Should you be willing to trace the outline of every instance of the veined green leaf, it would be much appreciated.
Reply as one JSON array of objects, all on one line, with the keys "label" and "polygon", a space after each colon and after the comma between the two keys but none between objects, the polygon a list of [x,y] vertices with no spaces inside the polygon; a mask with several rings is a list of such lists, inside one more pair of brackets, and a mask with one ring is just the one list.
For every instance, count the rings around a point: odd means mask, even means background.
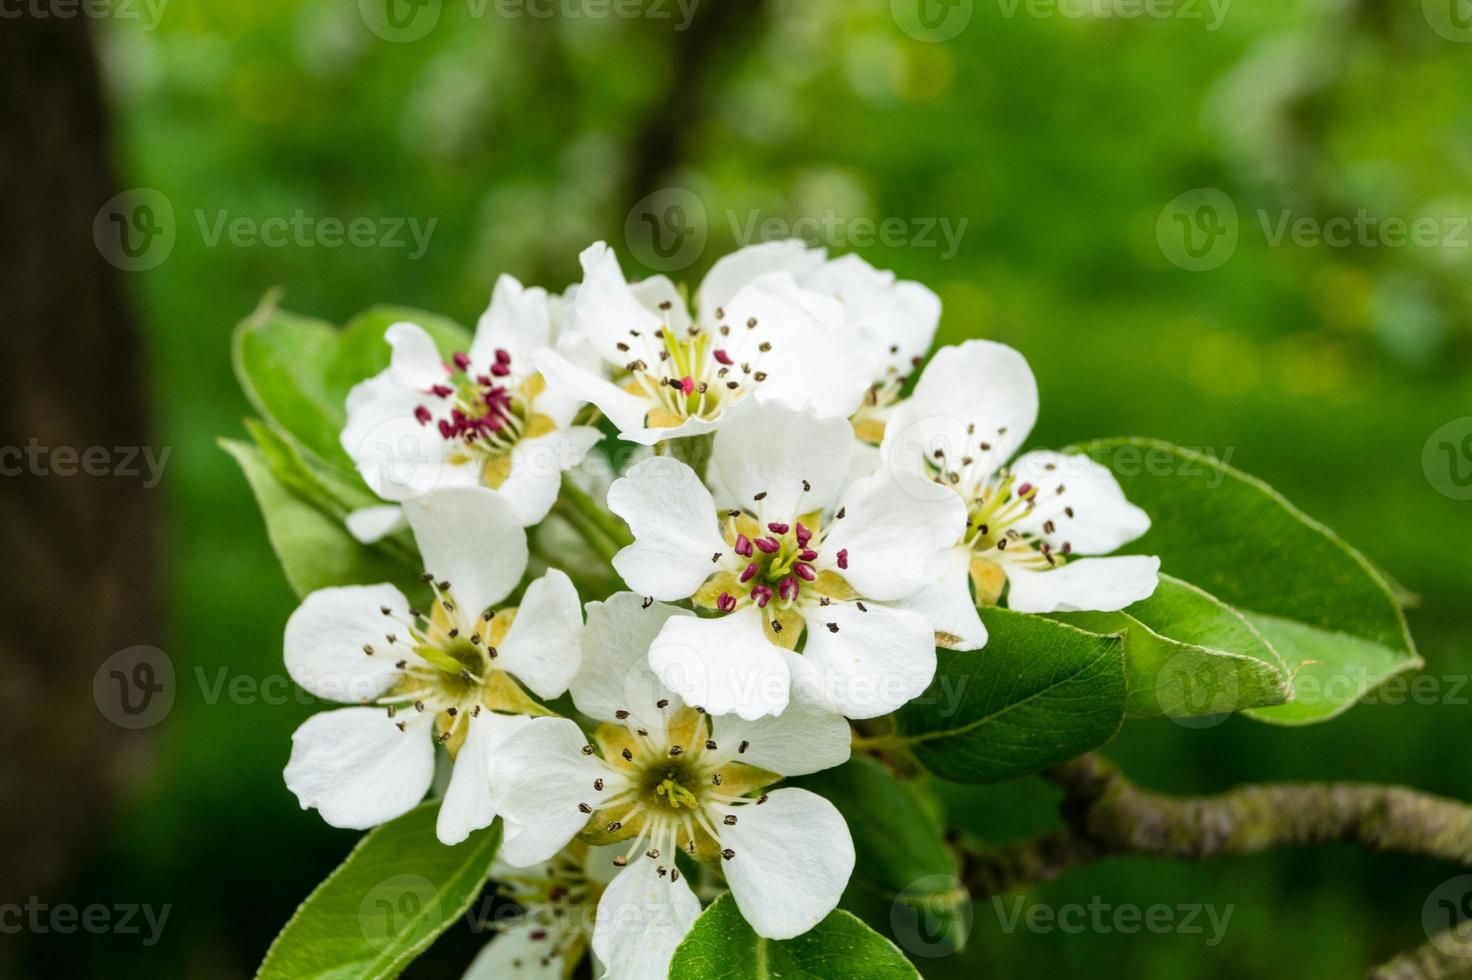
[{"label": "veined green leaf", "polygon": [[984,649],[968,653],[939,649],[937,675],[927,691],[896,713],[898,731],[892,741],[912,750],[921,763],[941,778],[966,783],[992,782],[1039,771],[1105,744],[1118,730],[1124,715],[1127,695],[1123,637],[1098,635],[1047,618],[990,607],[981,613],[991,638]]},{"label": "veined green leaf", "polygon": [[395,977],[470,907],[485,883],[500,842],[500,823],[474,833],[464,842],[453,847],[441,844],[434,833],[439,802],[429,802],[365,835],[340,866],[305,900],[272,944],[256,976],[258,980],[376,980]]},{"label": "veined green leaf", "polygon": [[1326,720],[1346,710],[1365,692],[1396,673],[1421,666],[1395,590],[1371,562],[1328,529],[1307,517],[1266,484],[1202,454],[1149,439],[1110,439],[1075,447],[1112,469],[1129,499],[1150,513],[1153,528],[1124,551],[1161,556],[1163,569],[1239,610],[1280,655],[1294,681],[1292,703],[1246,710],[1251,717],[1284,724],[1302,724]]},{"label": "veined green leaf", "polygon": [[1291,694],[1288,672],[1276,650],[1248,620],[1237,611],[1190,584],[1163,575],[1153,596],[1128,608],[1128,612],[1089,612],[1057,614],[1054,618],[1092,632],[1123,635],[1128,688],[1127,713],[1133,716],[1167,716],[1181,720],[1285,703]]},{"label": "veined green leaf", "polygon": [[353,539],[341,522],[292,492],[274,476],[260,449],[242,442],[222,439],[219,444],[240,464],[263,515],[269,540],[282,564],[287,580],[299,597],[328,586],[393,582],[412,596],[420,586],[406,566],[395,561],[381,550],[363,545]]},{"label": "veined green leaf", "polygon": [[844,978],[848,980],[917,980],[919,974],[894,944],[842,909],[833,912],[809,932],[788,941],[773,941],[758,936],[742,917],[731,895],[726,893],[704,911],[676,951],[671,966],[669,980],[775,980],[779,978]]}]

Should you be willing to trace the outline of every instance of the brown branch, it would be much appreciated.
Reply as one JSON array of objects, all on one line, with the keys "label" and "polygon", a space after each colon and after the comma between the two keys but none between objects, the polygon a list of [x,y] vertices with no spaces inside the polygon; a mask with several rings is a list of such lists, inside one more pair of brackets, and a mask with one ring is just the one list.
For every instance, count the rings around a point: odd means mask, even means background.
[{"label": "brown branch", "polygon": [[[1454,800],[1401,787],[1354,783],[1288,783],[1243,786],[1211,797],[1174,797],[1138,788],[1101,756],[1087,754],[1046,773],[1064,792],[1059,809],[1067,825],[1063,829],[993,848],[963,848],[961,878],[975,898],[1048,881],[1071,869],[1108,857],[1129,855],[1191,861],[1220,856],[1253,854],[1282,847],[1342,842],[1356,844],[1370,851],[1404,853],[1472,867],[1472,807]],[[1387,963],[1371,975],[1386,980],[1413,980],[1472,975],[1472,923],[1462,923],[1455,937],[1444,937]]]}]

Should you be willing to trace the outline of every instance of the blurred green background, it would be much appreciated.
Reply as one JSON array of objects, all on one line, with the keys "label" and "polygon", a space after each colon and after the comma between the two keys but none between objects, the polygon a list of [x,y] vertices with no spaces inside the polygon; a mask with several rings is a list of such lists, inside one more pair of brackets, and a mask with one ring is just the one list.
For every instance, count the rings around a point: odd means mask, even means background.
[{"label": "blurred green background", "polygon": [[[1132,721],[1108,752],[1140,783],[1201,793],[1251,779],[1348,778],[1393,781],[1472,799],[1468,698],[1472,504],[1443,495],[1423,467],[1422,448],[1441,425],[1472,413],[1472,50],[1435,4],[1354,0],[1158,4],[1164,16],[1123,16],[1133,4],[907,0],[701,0],[686,31],[674,0],[648,0],[643,17],[589,16],[600,4],[561,0],[546,19],[517,4],[427,0],[395,28],[376,0],[171,0],[157,17],[97,23],[124,185],[160,190],[175,210],[176,245],[161,266],[128,277],[146,334],[159,444],[168,445],[168,632],[159,640],[179,671],[179,699],[96,848],[51,902],[167,902],[173,910],[156,947],[126,935],[30,939],[2,964],[17,976],[247,977],[295,906],[357,839],[299,810],[280,779],[291,732],[311,706],[209,696],[221,678],[281,676],[281,627],[293,606],[243,479],[213,439],[238,434],[248,409],[230,374],[230,330],[272,286],[288,308],[339,322],[374,302],[421,306],[473,323],[501,271],[559,290],[577,277],[577,250],[600,237],[615,244],[631,274],[662,264],[693,287],[715,257],[805,215],[828,219],[810,238],[929,284],[944,298],[943,341],[985,336],[1018,346],[1032,361],[1044,396],[1036,446],[1114,434],[1151,435],[1225,455],[1346,536],[1422,599],[1410,621],[1442,696],[1419,703],[1363,705],[1327,725],[1294,731],[1237,719],[1206,729]],[[1233,906],[1225,936],[1006,931],[993,903],[979,903],[967,952],[918,962],[925,976],[1346,977],[1423,941],[1422,902],[1455,869],[1336,846],[1191,866],[1112,861],[1035,890],[1028,902]],[[427,249],[405,246],[233,245],[210,234],[222,216],[259,221],[303,216],[434,221]],[[1363,210],[1379,219],[1432,217],[1442,231],[1431,245],[1272,243],[1281,214],[1320,220]],[[1051,791],[1030,781],[950,794],[960,824],[998,841],[1049,825]],[[1222,190],[1237,211],[1238,245],[1217,267],[1193,272],[1167,205],[1198,187]],[[478,942],[457,926],[409,976],[455,976]],[[890,218],[898,237],[873,241],[864,222]],[[652,240],[644,213],[685,238]]]}]

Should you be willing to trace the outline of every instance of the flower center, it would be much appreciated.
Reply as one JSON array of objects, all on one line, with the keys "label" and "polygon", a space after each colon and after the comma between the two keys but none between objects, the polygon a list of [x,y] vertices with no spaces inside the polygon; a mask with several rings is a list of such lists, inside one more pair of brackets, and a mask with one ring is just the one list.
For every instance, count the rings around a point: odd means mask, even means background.
[{"label": "flower center", "polygon": [[443,401],[445,410],[437,414],[421,404],[414,415],[421,425],[434,424],[443,439],[483,453],[497,454],[507,452],[523,434],[529,417],[528,400],[511,384],[512,358],[505,349],[497,349],[493,363],[483,370],[473,370],[468,354],[454,353],[447,383],[433,385],[427,392]]},{"label": "flower center", "polygon": [[[669,326],[667,311],[673,306],[668,300],[660,306],[666,313],[666,325],[650,333],[630,329],[628,340],[618,343],[619,352],[630,357],[624,366],[629,375],[624,389],[651,399],[657,405],[649,414],[651,424],[669,427],[690,418],[713,419],[768,376],[759,368],[764,355],[772,350],[772,342],[761,337],[762,327],[755,317],[736,329],[725,322],[725,310],[716,310],[718,325],[714,332],[693,324],[680,333]],[[755,351],[739,362],[731,350]],[[731,337],[737,329],[746,335],[737,334],[738,345]]]},{"label": "flower center", "polygon": [[[602,844],[630,840],[629,848],[613,862],[620,867],[641,856],[660,861],[659,874],[679,878],[673,859],[677,849],[702,859],[735,858],[735,852],[721,844],[721,829],[736,825],[742,807],[764,803],[767,796],[749,797],[780,777],[739,761],[750,747],[750,741],[719,745],[709,717],[700,711],[685,707],[665,716],[665,730],[657,733],[639,725],[626,710],[619,712],[620,723],[600,726],[596,746],[585,747],[585,754],[594,755],[600,747],[603,775],[595,780],[591,789],[602,796],[597,805],[579,803],[580,811],[591,816],[583,835],[585,842]],[[662,700],[655,708],[664,713],[670,702]]]},{"label": "flower center", "polygon": [[[399,627],[385,634],[386,649],[364,645],[366,655],[398,655],[395,665],[401,673],[399,683],[386,695],[372,703],[385,707],[391,718],[406,710],[433,717],[438,739],[456,753],[464,735],[468,718],[478,715],[482,709],[520,714],[540,714],[545,712],[510,675],[493,667],[497,652],[495,644],[505,639],[517,610],[487,610],[479,616],[461,609],[455,602],[449,582],[437,581],[427,572],[420,578],[432,587],[436,600],[428,614],[411,608],[409,620],[400,619],[386,606],[380,612]],[[407,721],[399,721],[400,730],[407,730]]]}]

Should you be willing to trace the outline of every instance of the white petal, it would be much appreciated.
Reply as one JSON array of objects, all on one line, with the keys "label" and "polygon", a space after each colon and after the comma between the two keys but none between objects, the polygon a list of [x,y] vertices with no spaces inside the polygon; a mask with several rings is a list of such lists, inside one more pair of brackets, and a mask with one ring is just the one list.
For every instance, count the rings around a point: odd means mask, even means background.
[{"label": "white petal", "polygon": [[[731,413],[715,439],[711,461],[723,486],[741,505],[770,520],[786,522],[806,512],[823,509],[832,503],[846,475],[854,443],[853,429],[845,418],[819,419],[812,414],[780,405],[747,402]],[[758,494],[766,494],[760,501],[755,500]],[[804,491],[804,480],[811,489]]]},{"label": "white petal", "polygon": [[[1074,554],[1093,555],[1107,554],[1143,535],[1150,528],[1150,519],[1145,512],[1128,501],[1113,474],[1106,467],[1085,456],[1035,450],[1020,457],[1011,468],[1019,484],[1030,483],[1037,487],[1033,510],[1015,524],[1017,530],[1044,538],[1057,550],[1066,541]],[[1051,522],[1053,529],[1050,533],[1045,526]]]},{"label": "white petal", "polygon": [[919,283],[897,280],[892,272],[877,270],[857,255],[848,254],[828,262],[799,280],[804,287],[834,294],[843,302],[847,321],[856,327],[864,341],[875,352],[879,370],[873,377],[904,376],[911,372],[913,359],[926,355],[933,341],[941,313],[941,303],[935,293]]},{"label": "white petal", "polygon": [[407,322],[392,324],[386,331],[385,338],[392,348],[390,374],[398,384],[422,391],[445,380],[448,372],[432,338],[421,326]]},{"label": "white petal", "polygon": [[748,246],[721,258],[714,264],[698,289],[701,321],[709,326],[716,323],[715,311],[726,307],[743,287],[772,272],[787,272],[796,279],[821,266],[826,255],[823,249],[809,247],[800,239],[787,239]]},{"label": "white petal", "polygon": [[558,934],[547,930],[530,917],[521,919],[501,933],[485,946],[472,962],[461,980],[564,980],[564,961],[554,948]]},{"label": "white petal", "polygon": [[513,675],[535,694],[544,699],[552,699],[564,693],[578,669],[581,658],[582,608],[576,590],[567,575],[558,569],[551,569],[543,576],[530,584],[522,597],[509,632],[498,647],[497,666]]},{"label": "white petal", "polygon": [[882,600],[899,599],[914,594],[935,580],[943,568],[944,554],[964,536],[967,510],[959,495],[944,489],[937,493],[934,484],[903,472],[881,472],[853,484],[843,495],[844,519],[834,521],[819,556],[824,567],[835,568],[839,551],[847,551],[847,568],[838,572],[862,595]]},{"label": "white petal", "polygon": [[647,397],[632,394],[590,370],[569,360],[561,351],[542,350],[532,354],[532,360],[547,382],[549,389],[565,396],[594,404],[624,433],[642,430],[645,418],[654,405],[653,401]]},{"label": "white petal", "polygon": [[971,592],[969,569],[971,557],[969,549],[959,546],[949,550],[943,559],[945,570],[933,583],[911,597],[894,603],[895,607],[916,612],[925,617],[934,631],[956,637],[958,642],[947,644],[948,648],[964,651],[980,649],[986,644],[987,634]]},{"label": "white petal", "polygon": [[749,721],[734,714],[722,716],[715,721],[714,736],[722,756],[786,776],[799,776],[840,765],[850,757],[852,735],[848,721],[828,703],[816,670],[801,655],[783,650],[791,673],[791,697],[786,709],[779,715]]},{"label": "white petal", "polygon": [[713,498],[692,469],[671,457],[656,457],[637,464],[611,486],[608,496],[608,508],[628,524],[636,541],[616,554],[612,564],[632,590],[662,600],[676,600],[691,596],[716,569],[711,556],[728,548],[719,530]]},{"label": "white petal", "polygon": [[552,857],[582,830],[589,818],[578,806],[584,802],[594,809],[619,788],[615,781],[608,780],[602,793],[593,788],[594,780],[607,775],[604,766],[594,758],[582,755],[586,740],[577,725],[566,718],[535,718],[500,745],[491,760],[491,791],[493,806],[504,820],[504,835],[499,857],[514,868],[530,867]]},{"label": "white petal", "polygon": [[605,243],[597,242],[579,255],[584,277],[573,300],[574,326],[609,363],[622,365],[623,359],[616,345],[626,340],[631,329],[650,334],[661,327],[663,321],[643,305],[629,287],[612,250]]},{"label": "white petal", "polygon": [[649,664],[662,683],[689,704],[702,707],[713,716],[734,712],[747,720],[781,713],[788,705],[791,682],[790,669],[781,649],[766,639],[761,612],[754,605],[711,620],[676,616],[665,623],[649,652]]},{"label": "white petal", "polygon": [[564,471],[579,465],[603,435],[594,427],[578,426],[519,441],[512,450],[510,472],[496,491],[510,503],[518,521],[525,527],[540,523],[547,515],[556,500]]},{"label": "white petal", "polygon": [[926,367],[910,399],[898,407],[886,427],[883,451],[887,465],[906,472],[929,475],[940,451],[949,471],[955,471],[970,457],[969,472],[988,476],[1014,455],[1036,421],[1039,401],[1035,379],[1024,357],[1012,348],[991,341],[971,340],[959,346],[942,348]]},{"label": "white petal", "polygon": [[402,732],[382,708],[354,707],[318,713],[303,723],[292,736],[292,751],[284,773],[287,786],[297,797],[303,809],[316,808],[331,826],[352,829],[368,829],[406,813],[422,800],[431,783],[434,771],[434,747],[427,719],[413,719]]},{"label": "white petal", "polygon": [[[317,697],[345,703],[356,703],[384,695],[401,675],[394,663],[403,656],[385,638],[408,618],[408,602],[398,589],[388,584],[326,588],[309,594],[286,622],[284,641],[284,658],[288,675],[301,687]],[[394,621],[383,615],[382,608],[389,609]],[[365,645],[375,650],[371,656],[365,652]]]},{"label": "white petal", "polygon": [[[835,602],[828,606],[805,610],[808,634],[803,654],[818,671],[829,700],[848,718],[865,719],[887,714],[922,693],[934,677],[936,665],[933,630],[922,614],[866,602],[866,611],[860,611],[855,603]],[[829,624],[837,625],[838,632],[831,631]]]},{"label": "white petal", "polygon": [[350,512],[344,519],[346,527],[356,540],[364,544],[371,544],[409,527],[400,505],[382,505],[366,507]]},{"label": "white petal", "polygon": [[469,716],[466,721],[467,733],[454,761],[450,780],[437,816],[437,838],[445,845],[455,845],[466,839],[471,832],[490,825],[496,815],[491,795],[490,776],[490,761],[497,748],[512,735],[532,719],[526,715],[501,715],[483,710]]},{"label": "white petal", "polygon": [[528,562],[527,538],[509,503],[488,488],[474,487],[434,491],[405,504],[406,515],[415,535],[426,570],[449,583],[461,612],[472,618],[505,598],[521,579]]},{"label": "white petal", "polygon": [[[755,387],[758,401],[779,401],[792,407],[811,410],[821,417],[848,417],[857,410],[872,380],[871,364],[863,357],[844,356],[852,337],[843,327],[843,307],[837,300],[814,291],[801,289],[788,273],[773,273],[743,288],[730,302],[726,311],[729,322],[738,325],[725,347],[732,359],[741,364],[750,363],[768,376]],[[739,326],[753,322],[759,325],[751,331]]]},{"label": "white petal", "polygon": [[736,853],[721,865],[739,909],[754,931],[768,939],[787,940],[810,930],[835,909],[855,865],[855,854],[851,836],[842,815],[830,802],[806,790],[790,788],[773,791],[764,804],[740,807],[738,824],[722,828],[721,843]]},{"label": "white petal", "polygon": [[613,722],[618,711],[630,711],[648,728],[651,721],[663,722],[663,714],[645,709],[659,700],[662,687],[649,665],[649,649],[667,620],[674,616],[694,617],[692,613],[663,603],[654,603],[644,609],[644,598],[623,591],[602,602],[589,603],[586,610],[587,623],[583,633],[583,656],[581,665],[571,684],[572,697],[579,711],[597,720]]},{"label": "white petal", "polygon": [[1005,565],[1009,586],[1007,596],[1007,607],[1021,612],[1038,613],[1081,611],[1116,611],[1151,596],[1158,583],[1159,558],[1144,556],[1073,559],[1061,567],[1040,571],[1023,570],[1011,565]]},{"label": "white petal", "polygon": [[[631,285],[630,290],[641,305],[663,321],[666,328],[676,333],[683,333],[692,323],[685,301],[672,281],[667,276],[657,275]],[[668,304],[667,308],[661,310],[661,304]]]},{"label": "white petal", "polygon": [[372,491],[384,499],[402,502],[441,486],[467,486],[479,483],[476,468],[453,465],[450,457],[452,445],[441,437],[432,423],[421,423],[414,414],[421,405],[433,412],[442,412],[440,401],[398,384],[386,372],[354,387],[348,398],[348,420],[339,440]]},{"label": "white petal", "polygon": [[658,861],[640,855],[614,878],[600,899],[592,942],[592,950],[608,971],[602,976],[616,980],[638,980],[667,977],[674,952],[701,912],[701,904],[685,880],[671,881],[668,875],[660,876]]},{"label": "white petal", "polygon": [[550,310],[547,292],[539,287],[526,288],[512,276],[503,274],[497,279],[489,306],[479,319],[472,344],[468,353],[474,369],[484,370],[494,363],[497,349],[505,349],[511,356],[512,369],[522,375],[530,371],[528,359],[532,351],[550,346]]}]

